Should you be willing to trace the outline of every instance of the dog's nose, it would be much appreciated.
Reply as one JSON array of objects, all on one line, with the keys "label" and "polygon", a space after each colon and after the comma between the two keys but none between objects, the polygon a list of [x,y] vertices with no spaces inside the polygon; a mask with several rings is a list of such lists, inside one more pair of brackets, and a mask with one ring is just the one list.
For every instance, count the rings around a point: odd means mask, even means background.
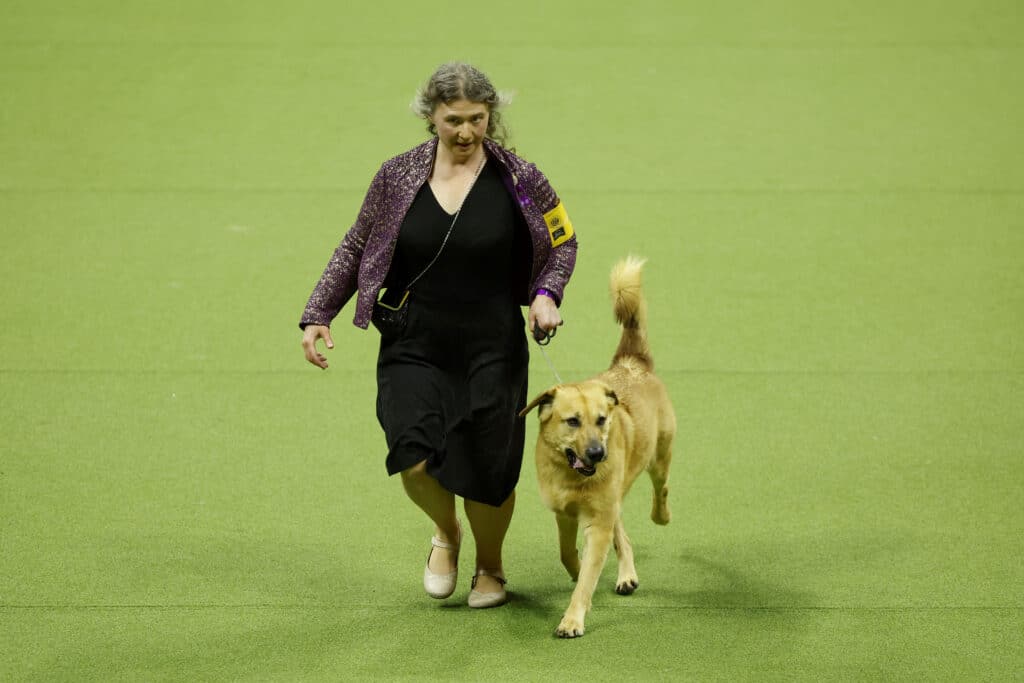
[{"label": "dog's nose", "polygon": [[585,454],[590,461],[594,463],[602,461],[605,457],[605,450],[603,446],[599,444],[596,444],[586,447]]}]

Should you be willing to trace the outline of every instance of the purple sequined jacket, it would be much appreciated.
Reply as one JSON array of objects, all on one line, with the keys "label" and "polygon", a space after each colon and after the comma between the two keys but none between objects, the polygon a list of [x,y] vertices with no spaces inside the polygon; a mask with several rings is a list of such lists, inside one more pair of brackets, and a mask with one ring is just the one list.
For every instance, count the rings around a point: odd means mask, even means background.
[{"label": "purple sequined jacket", "polygon": [[[304,310],[300,327],[312,324],[329,325],[354,293],[358,292],[354,324],[364,329],[368,327],[373,306],[389,269],[402,222],[416,195],[431,172],[438,142],[436,137],[384,163],[372,181],[355,222],[332,255]],[[487,138],[484,144],[489,157],[499,162],[507,188],[516,200],[532,236],[533,259],[530,289],[518,295],[520,305],[528,305],[537,289],[545,288],[560,302],[575,265],[577,245],[575,236],[554,248],[544,215],[559,205],[559,199],[540,169]]]}]

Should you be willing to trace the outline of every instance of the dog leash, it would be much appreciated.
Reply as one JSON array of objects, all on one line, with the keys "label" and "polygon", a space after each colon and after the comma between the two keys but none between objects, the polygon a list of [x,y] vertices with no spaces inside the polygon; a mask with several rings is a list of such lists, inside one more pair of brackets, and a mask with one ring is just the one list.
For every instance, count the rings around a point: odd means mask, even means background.
[{"label": "dog leash", "polygon": [[552,362],[546,352],[544,347],[548,345],[555,336],[558,328],[553,328],[549,331],[544,330],[538,326],[533,329],[533,336],[540,349],[541,353],[557,381],[559,385],[564,383]]}]

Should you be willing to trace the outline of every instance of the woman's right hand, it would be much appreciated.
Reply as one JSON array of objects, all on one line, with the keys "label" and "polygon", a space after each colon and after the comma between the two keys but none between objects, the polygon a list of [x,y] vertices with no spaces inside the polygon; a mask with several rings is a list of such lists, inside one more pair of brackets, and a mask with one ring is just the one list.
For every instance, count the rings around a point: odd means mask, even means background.
[{"label": "woman's right hand", "polygon": [[306,359],[311,363],[322,369],[327,369],[328,365],[326,357],[319,352],[316,345],[319,338],[323,338],[327,349],[333,349],[334,345],[330,332],[329,327],[322,325],[307,325],[304,330],[302,344],[305,354]]}]

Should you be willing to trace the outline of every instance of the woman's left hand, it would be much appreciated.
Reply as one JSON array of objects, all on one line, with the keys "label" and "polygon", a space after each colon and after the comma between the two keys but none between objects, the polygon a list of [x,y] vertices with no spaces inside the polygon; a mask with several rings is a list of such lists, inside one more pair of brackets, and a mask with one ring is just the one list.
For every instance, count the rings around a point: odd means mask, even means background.
[{"label": "woman's left hand", "polygon": [[548,333],[563,324],[558,307],[552,298],[542,294],[538,294],[534,299],[530,306],[528,318],[528,326],[531,333],[538,327]]}]

